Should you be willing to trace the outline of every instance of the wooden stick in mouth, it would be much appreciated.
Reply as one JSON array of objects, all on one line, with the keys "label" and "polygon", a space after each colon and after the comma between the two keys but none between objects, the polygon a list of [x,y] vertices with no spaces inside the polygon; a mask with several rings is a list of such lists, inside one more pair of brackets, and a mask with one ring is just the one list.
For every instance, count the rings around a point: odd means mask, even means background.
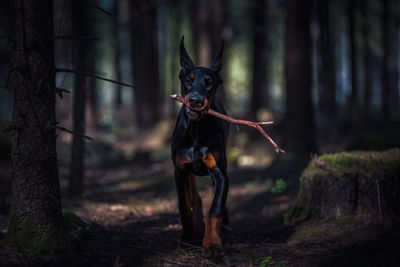
[{"label": "wooden stick in mouth", "polygon": [[[210,108],[208,110],[204,110],[204,113],[207,113],[213,116],[229,122],[235,124],[246,125],[254,128],[258,130],[271,144],[274,148],[277,154],[278,153],[284,153],[286,152],[282,149],[278,147],[278,146],[263,129],[260,125],[266,125],[273,124],[273,121],[260,122],[256,122],[244,120],[236,119],[226,115],[220,113]],[[170,97],[178,102],[180,102],[188,106],[188,104],[186,100],[182,97],[176,94],[170,95]]]}]

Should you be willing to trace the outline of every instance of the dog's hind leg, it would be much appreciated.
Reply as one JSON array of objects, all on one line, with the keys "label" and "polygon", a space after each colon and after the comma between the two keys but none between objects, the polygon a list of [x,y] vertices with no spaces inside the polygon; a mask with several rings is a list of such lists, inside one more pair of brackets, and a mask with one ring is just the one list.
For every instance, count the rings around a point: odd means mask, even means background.
[{"label": "dog's hind leg", "polygon": [[202,239],[204,235],[204,223],[203,218],[202,201],[197,189],[195,175],[191,174],[189,176],[189,189],[187,189],[187,193],[189,190],[191,193],[191,198],[187,200],[189,200],[191,204],[193,220],[193,235],[194,241],[195,241],[201,244]]},{"label": "dog's hind leg", "polygon": [[202,205],[200,196],[198,194],[195,181],[195,177],[194,175],[178,169],[175,169],[175,178],[177,190],[179,211],[181,220],[182,230],[182,241],[192,243],[197,241],[200,242],[202,238],[204,231],[204,226],[202,212]]}]

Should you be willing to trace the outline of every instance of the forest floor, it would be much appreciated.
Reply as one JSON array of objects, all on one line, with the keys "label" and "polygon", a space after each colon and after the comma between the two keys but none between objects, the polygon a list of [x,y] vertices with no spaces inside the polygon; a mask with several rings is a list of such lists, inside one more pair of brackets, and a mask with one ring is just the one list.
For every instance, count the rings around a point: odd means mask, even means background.
[{"label": "forest floor", "polygon": [[[85,194],[80,200],[73,200],[63,197],[63,212],[66,219],[73,223],[72,233],[79,241],[76,249],[51,257],[28,257],[18,253],[0,250],[0,266],[107,266],[111,267],[148,266],[340,266],[400,266],[400,227],[391,224],[359,219],[347,219],[315,222],[311,221],[292,226],[284,225],[284,215],[294,203],[298,188],[297,179],[289,179],[291,171],[297,178],[302,167],[284,164],[273,171],[259,166],[233,166],[229,169],[230,187],[227,204],[229,212],[230,224],[222,233],[224,256],[216,258],[204,257],[200,246],[185,244],[180,241],[181,227],[180,227],[172,165],[167,156],[157,160],[148,160],[151,155],[143,154],[130,162],[115,162],[109,166],[89,167],[85,173]],[[199,177],[197,181],[200,194],[203,200],[204,214],[210,204],[212,193],[209,177]],[[8,222],[7,217],[6,202],[3,196],[0,200],[0,238],[4,235]],[[0,171],[1,189],[9,188],[10,166],[5,164]],[[287,178],[288,186],[280,195],[271,191],[278,178]],[[61,189],[65,196],[68,174],[68,168],[61,164],[60,169]],[[287,173],[288,177],[282,177],[281,173]],[[158,154],[164,154],[163,150],[158,150]],[[59,146],[59,155],[63,148]]]},{"label": "forest floor", "polygon": [[[230,173],[231,184],[228,203],[230,219],[230,225],[222,234],[225,256],[215,259],[202,257],[201,247],[180,242],[180,226],[171,164],[167,162],[146,166],[127,166],[114,169],[93,169],[87,171],[87,193],[80,201],[64,200],[64,216],[75,223],[73,232],[80,240],[79,250],[54,257],[25,257],[19,254],[2,251],[0,255],[0,266],[159,266],[398,266],[399,260],[400,230],[396,227],[371,227],[369,223],[356,222],[358,228],[353,230],[355,222],[325,222],[316,226],[309,222],[310,226],[285,226],[282,217],[294,201],[294,195],[289,193],[278,195],[271,193],[272,179],[263,179],[265,171],[257,169],[237,169]],[[201,176],[198,180],[200,193],[204,202],[204,207],[210,206],[211,186],[208,178]],[[316,231],[306,232],[314,227],[319,227]],[[72,214],[77,215],[82,221],[77,220]],[[65,170],[61,168],[63,178]]]}]

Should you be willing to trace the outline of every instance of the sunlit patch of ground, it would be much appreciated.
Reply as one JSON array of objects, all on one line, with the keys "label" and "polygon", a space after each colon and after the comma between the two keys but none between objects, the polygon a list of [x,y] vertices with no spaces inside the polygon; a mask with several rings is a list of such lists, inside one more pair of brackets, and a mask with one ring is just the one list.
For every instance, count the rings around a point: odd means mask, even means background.
[{"label": "sunlit patch of ground", "polygon": [[[158,214],[173,214],[177,216],[177,204],[174,179],[172,173],[173,168],[170,162],[152,164],[146,167],[127,167],[116,169],[91,169],[86,171],[86,189],[84,201],[66,202],[65,209],[71,211],[86,219],[109,225],[123,224],[126,219],[141,218]],[[231,218],[242,219],[246,217],[272,217],[287,209],[291,200],[288,196],[275,195],[270,193],[273,183],[272,179],[262,180],[260,175],[245,177],[237,177],[233,175],[230,180],[235,181],[231,183],[227,202],[229,210],[235,211],[230,214]],[[197,182],[200,195],[203,201],[203,209],[204,215],[211,204],[212,196],[212,185],[209,177],[198,177]],[[258,202],[256,214],[250,213],[241,207],[242,203],[251,202],[254,197],[270,194],[269,200]],[[63,185],[67,184],[64,176]]]}]

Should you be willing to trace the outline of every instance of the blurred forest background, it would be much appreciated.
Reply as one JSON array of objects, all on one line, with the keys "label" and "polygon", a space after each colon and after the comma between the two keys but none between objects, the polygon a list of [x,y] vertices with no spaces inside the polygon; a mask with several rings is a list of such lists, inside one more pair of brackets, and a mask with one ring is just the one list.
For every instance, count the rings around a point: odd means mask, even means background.
[{"label": "blurred forest background", "polygon": [[[224,83],[219,92],[230,115],[241,118],[275,121],[275,125],[268,130],[288,153],[309,158],[311,154],[342,151],[351,145],[359,148],[382,149],[390,147],[393,140],[386,135],[394,132],[400,120],[399,103],[399,2],[394,0],[370,1],[312,1],[308,4],[288,4],[284,1],[274,0],[244,1],[149,1],[145,3],[138,1],[100,1],[83,4],[60,0],[54,2],[55,58],[57,68],[95,75],[135,85],[131,88],[59,70],[56,77],[56,86],[72,93],[62,93],[63,98],[57,98],[57,120],[62,127],[93,137],[94,142],[73,143],[77,147],[83,149],[85,143],[87,154],[98,141],[124,148],[126,159],[133,157],[139,148],[115,144],[126,141],[137,140],[151,132],[157,135],[168,135],[180,105],[170,100],[169,95],[180,91],[178,49],[180,38],[184,34],[189,53],[198,65],[209,66],[223,38],[227,41],[223,72]],[[250,151],[241,149],[244,144],[263,139],[254,131],[241,128],[240,132],[233,131],[231,151],[234,160],[246,165],[268,166],[267,162],[257,163],[253,157],[239,157]],[[1,78],[2,84],[6,84],[11,62],[8,38],[11,22],[9,1],[3,1],[2,6]],[[0,90],[0,122],[4,128],[10,123],[12,115],[12,91]],[[58,153],[61,163],[68,165],[72,135],[60,132]],[[2,133],[3,145],[7,146],[7,137]],[[7,156],[7,149],[2,149],[3,158]],[[261,150],[271,150],[266,143]],[[160,155],[158,144],[153,144]]]},{"label": "blurred forest background", "polygon": [[[102,0],[96,1],[54,0],[54,21],[56,81],[57,151],[64,210],[103,224],[118,224],[115,220],[132,220],[131,216],[152,216],[161,211],[176,212],[169,139],[181,104],[172,101],[168,95],[180,92],[178,44],[184,34],[186,48],[196,65],[208,66],[215,56],[222,40],[227,40],[222,75],[224,82],[218,93],[223,98],[228,114],[236,118],[276,122],[264,128],[287,153],[277,155],[260,134],[249,127],[231,128],[228,150],[229,169],[234,181],[237,176],[237,188],[233,185],[232,194],[240,199],[241,194],[261,194],[260,185],[266,186],[268,192],[277,179],[284,179],[292,192],[282,205],[263,211],[266,218],[271,218],[280,212],[286,211],[293,202],[299,187],[299,176],[314,155],[352,150],[384,150],[400,146],[400,80],[400,0],[308,0],[304,1],[286,0],[158,0]],[[8,221],[11,168],[11,139],[9,133],[0,131],[0,228],[4,234]],[[11,68],[12,26],[10,1],[0,1],[0,86],[7,87]],[[0,129],[6,129],[11,123],[13,106],[12,91],[0,88]],[[120,82],[101,81],[98,76]],[[156,199],[157,206],[147,203],[152,198]],[[176,213],[171,220],[176,224],[178,217]],[[244,216],[240,213],[235,213],[238,220]],[[247,208],[238,204],[238,210]]]}]

